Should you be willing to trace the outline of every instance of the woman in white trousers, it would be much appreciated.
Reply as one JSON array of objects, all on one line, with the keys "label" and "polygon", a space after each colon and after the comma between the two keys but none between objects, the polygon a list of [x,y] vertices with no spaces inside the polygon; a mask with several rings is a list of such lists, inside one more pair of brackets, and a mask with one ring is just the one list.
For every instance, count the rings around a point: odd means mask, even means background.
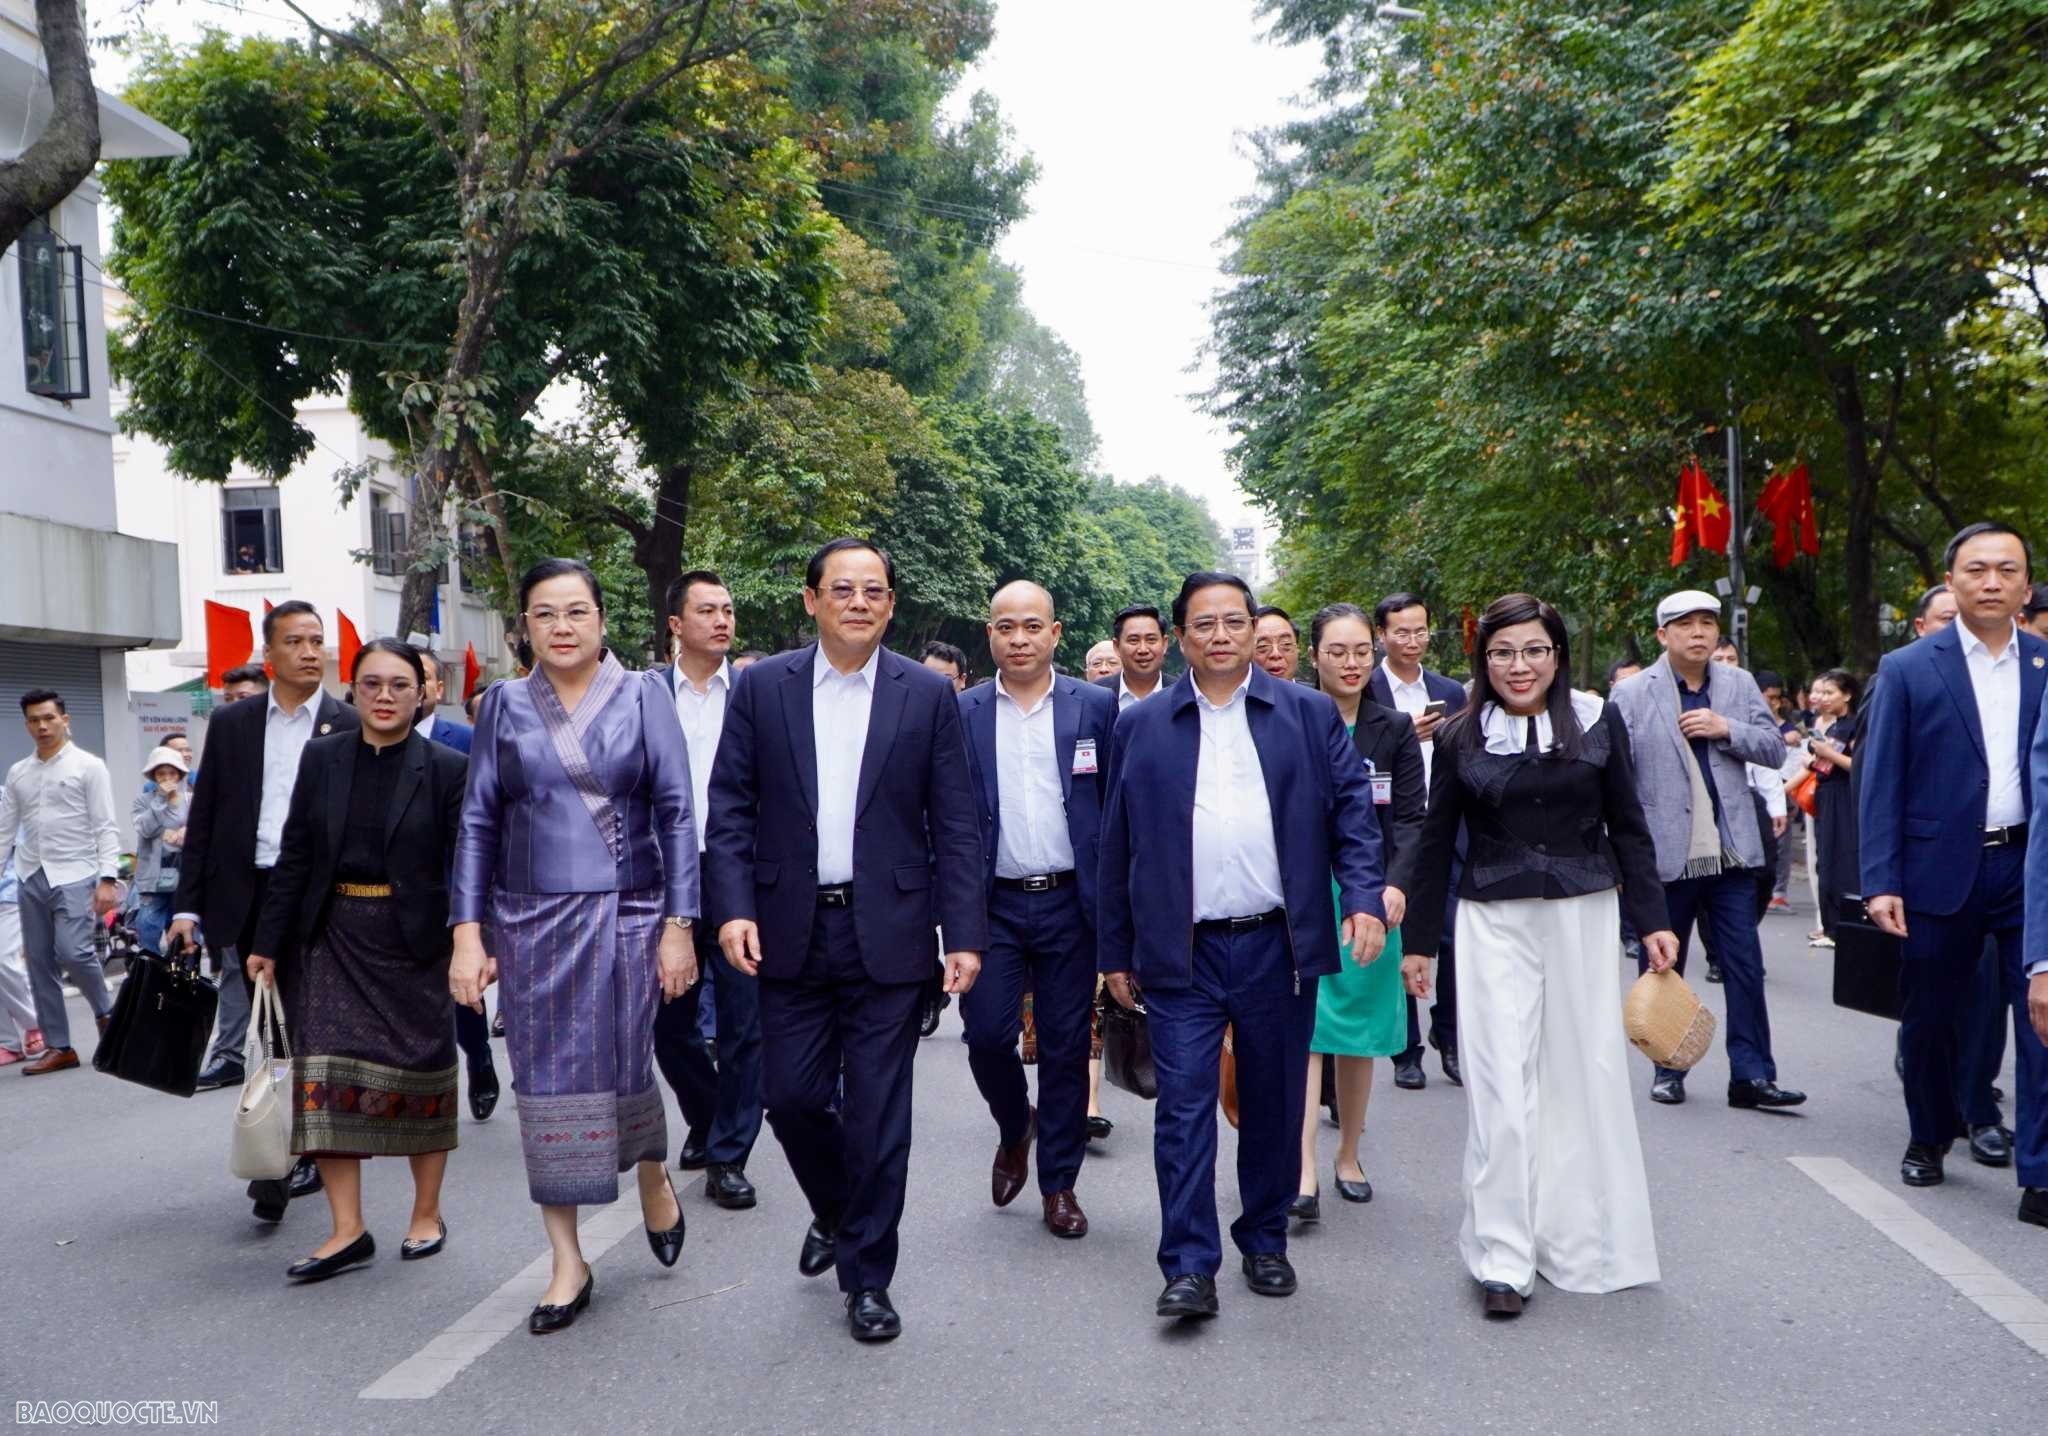
[{"label": "woman in white trousers", "polygon": [[1427,995],[1455,839],[1462,823],[1468,842],[1457,908],[1460,1053],[1470,1114],[1465,1161],[1466,1207],[1458,1244],[1491,1316],[1518,1316],[1538,1274],[1563,1291],[1602,1293],[1658,1280],[1659,1270],[1621,1021],[1619,915],[1626,909],[1657,971],[1671,967],[1677,956],[1649,834],[1635,789],[1626,729],[1601,698],[1570,690],[1566,627],[1554,608],[1528,594],[1510,594],[1494,602],[1479,619],[1472,702],[1438,734],[1430,797],[1405,932],[1404,981],[1416,996]]}]

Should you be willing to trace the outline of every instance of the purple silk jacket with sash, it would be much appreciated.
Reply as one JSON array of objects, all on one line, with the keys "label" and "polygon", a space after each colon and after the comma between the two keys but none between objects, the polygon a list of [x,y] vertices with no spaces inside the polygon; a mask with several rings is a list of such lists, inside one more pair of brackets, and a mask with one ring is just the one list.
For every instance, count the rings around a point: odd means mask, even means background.
[{"label": "purple silk jacket with sash", "polygon": [[[450,924],[490,921],[490,892],[560,893],[662,890],[664,915],[695,918],[700,910],[698,849],[685,741],[663,676],[620,671],[615,687],[575,737],[552,730],[542,710],[539,676],[494,683],[479,705],[450,895]],[[579,789],[557,748],[562,740],[586,762],[588,795]],[[610,815],[609,836],[600,827],[600,812]],[[595,685],[583,704],[599,696]]]}]

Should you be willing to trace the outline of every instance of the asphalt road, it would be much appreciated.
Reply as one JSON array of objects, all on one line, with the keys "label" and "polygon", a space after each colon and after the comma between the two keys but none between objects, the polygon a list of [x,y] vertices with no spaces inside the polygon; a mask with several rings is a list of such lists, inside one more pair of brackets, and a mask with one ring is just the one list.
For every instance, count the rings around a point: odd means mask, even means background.
[{"label": "asphalt road", "polygon": [[[1829,958],[1806,950],[1804,912],[1765,921],[1773,1027],[1782,1080],[1812,1093],[1796,1115],[1732,1112],[1720,1099],[1727,1064],[1717,1050],[1692,1077],[1692,1102],[1674,1110],[1647,1103],[1648,1066],[1637,1058],[1638,1100],[1664,1276],[1661,1285],[1600,1298],[1543,1287],[1519,1323],[1487,1325],[1455,1250],[1464,1096],[1436,1073],[1422,1093],[1396,1091],[1383,1068],[1367,1134],[1368,1207],[1325,1200],[1325,1221],[1293,1242],[1302,1290],[1289,1301],[1253,1297],[1226,1264],[1219,1321],[1185,1330],[1155,1320],[1157,1211],[1146,1104],[1109,1091],[1115,1134],[1089,1158],[1079,1189],[1094,1230],[1083,1242],[1057,1242],[1041,1227],[1032,1193],[1002,1212],[987,1201],[993,1129],[968,1075],[955,1012],[920,1054],[911,1188],[895,1294],[907,1334],[879,1349],[849,1341],[831,1279],[804,1281],[794,1264],[807,1213],[769,1133],[749,1167],[763,1202],[745,1214],[713,1209],[694,1176],[678,1181],[691,1229],[680,1266],[663,1272],[632,1233],[598,1260],[596,1303],[573,1331],[542,1341],[513,1330],[426,1400],[363,1400],[360,1391],[428,1345],[546,1250],[524,1187],[512,1098],[483,1126],[465,1118],[446,1193],[448,1250],[423,1264],[395,1259],[410,1196],[402,1162],[371,1164],[367,1214],[384,1250],[373,1267],[315,1287],[289,1287],[283,1268],[326,1234],[324,1201],[299,1203],[280,1227],[258,1224],[225,1168],[231,1091],[179,1101],[84,1071],[31,1081],[0,1071],[0,1251],[11,1316],[0,1339],[0,1421],[14,1421],[17,1401],[197,1399],[215,1402],[221,1429],[251,1432],[854,1431],[1285,1430],[1736,1432],[1894,1430],[2040,1433],[2048,1408],[2048,1361],[1787,1159],[1840,1157],[2032,1293],[2048,1300],[2048,1230],[2017,1223],[2014,1177],[1953,1156],[1946,1187],[1912,1192],[1896,1183],[1905,1117],[1890,1065],[1892,1026],[1828,1004]],[[1225,1129],[1220,1200],[1226,1225],[1236,1209]]]}]

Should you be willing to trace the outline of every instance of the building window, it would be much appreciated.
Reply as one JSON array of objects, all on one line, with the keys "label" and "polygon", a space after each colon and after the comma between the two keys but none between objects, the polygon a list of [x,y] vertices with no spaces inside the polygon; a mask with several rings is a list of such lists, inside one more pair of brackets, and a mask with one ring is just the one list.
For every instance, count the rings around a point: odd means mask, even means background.
[{"label": "building window", "polygon": [[222,520],[224,571],[230,574],[275,574],[284,571],[278,490],[275,486],[230,488],[223,492]]},{"label": "building window", "polygon": [[487,525],[465,522],[460,527],[460,556],[459,577],[461,590],[465,593],[475,593],[479,591],[478,575],[497,560],[496,530]]},{"label": "building window", "polygon": [[380,490],[373,490],[371,496],[372,548],[372,565],[375,573],[386,576],[403,576],[407,569],[406,514],[396,505],[395,496]]},{"label": "building window", "polygon": [[46,220],[36,220],[21,236],[18,245],[27,390],[32,393],[59,401],[89,397],[82,247],[62,244]]}]

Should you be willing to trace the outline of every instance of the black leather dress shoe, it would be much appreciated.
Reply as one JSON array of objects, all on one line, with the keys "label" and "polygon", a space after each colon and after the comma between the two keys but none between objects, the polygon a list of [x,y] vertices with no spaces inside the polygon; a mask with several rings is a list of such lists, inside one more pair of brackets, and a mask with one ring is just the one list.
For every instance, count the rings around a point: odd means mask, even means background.
[{"label": "black leather dress shoe", "polygon": [[1163,1318],[1186,1319],[1208,1319],[1218,1315],[1219,1305],[1213,1278],[1205,1275],[1189,1274],[1170,1278],[1156,1302],[1156,1314]]},{"label": "black leather dress shoe", "polygon": [[679,1259],[685,1242],[686,1220],[679,1200],[675,1195],[672,1180],[669,1187],[671,1197],[676,1203],[676,1219],[672,1226],[662,1230],[648,1229],[644,1227],[651,1249],[657,1260],[663,1267],[673,1267]]},{"label": "black leather dress shoe", "polygon": [[245,1068],[239,1061],[232,1061],[222,1058],[208,1064],[198,1076],[195,1091],[202,1091],[241,1086],[245,1080]]},{"label": "black leather dress shoe", "polygon": [[323,1189],[323,1181],[315,1159],[309,1156],[300,1156],[287,1179],[289,1196],[294,1200],[318,1193]]},{"label": "black leather dress shoe", "polygon": [[799,1272],[806,1277],[817,1277],[836,1266],[836,1234],[814,1219],[807,1230],[799,1256]]},{"label": "black leather dress shoe", "polygon": [[353,1267],[368,1263],[374,1257],[376,1248],[373,1237],[366,1230],[346,1247],[326,1257],[308,1257],[292,1264],[287,1271],[288,1278],[303,1283],[325,1280]]},{"label": "black leather dress shoe", "polygon": [[468,1093],[468,1103],[474,1119],[479,1122],[487,1121],[493,1112],[500,1096],[500,1084],[494,1065],[486,1065],[478,1069],[472,1069],[469,1076]]},{"label": "black leather dress shoe", "polygon": [[1444,1048],[1440,1053],[1440,1062],[1444,1077],[1454,1086],[1463,1087],[1461,1068],[1458,1054],[1456,1048]]},{"label": "black leather dress shoe", "polygon": [[434,1238],[423,1240],[406,1239],[402,1241],[400,1255],[402,1261],[422,1260],[443,1251],[447,1234],[445,1220],[437,1219],[438,1235]]},{"label": "black leather dress shoe", "polygon": [[1405,1090],[1420,1090],[1426,1087],[1427,1081],[1419,1056],[1402,1055],[1395,1058],[1395,1086]]},{"label": "black leather dress shoe", "polygon": [[505,1017],[502,1008],[494,1015],[490,1030],[490,1034],[492,1038],[502,1039],[506,1037]]},{"label": "black leather dress shoe", "polygon": [[1680,1105],[1686,1101],[1683,1074],[1678,1074],[1659,1075],[1653,1082],[1650,1092],[1650,1097],[1653,1102],[1669,1105]]},{"label": "black leather dress shoe", "polygon": [[1483,1309],[1488,1317],[1507,1319],[1518,1317],[1524,1311],[1525,1299],[1509,1284],[1496,1281],[1482,1282]]},{"label": "black leather dress shoe", "polygon": [[2048,1188],[2030,1187],[2023,1190],[2018,1209],[2018,1219],[2022,1222],[2048,1228]]},{"label": "black leather dress shoe", "polygon": [[930,1037],[937,1032],[943,1011],[950,1006],[952,1000],[950,994],[929,987],[921,1001],[919,1029],[920,1037]]},{"label": "black leather dress shoe", "polygon": [[901,1334],[902,1324],[900,1316],[893,1307],[886,1289],[868,1289],[846,1295],[846,1304],[850,1332],[855,1340],[863,1342],[879,1342],[893,1339]]},{"label": "black leather dress shoe", "polygon": [[1934,1146],[1922,1144],[1909,1144],[1901,1161],[1901,1180],[1906,1185],[1916,1187],[1929,1187],[1943,1183],[1945,1179],[1944,1160],[1949,1145]]},{"label": "black leather dress shoe", "polygon": [[587,1271],[585,1282],[576,1297],[570,1303],[559,1305],[537,1304],[530,1313],[528,1326],[530,1333],[538,1335],[550,1334],[565,1329],[574,1324],[578,1317],[590,1304],[594,1291],[594,1273]]},{"label": "black leather dress shoe", "polygon": [[2013,1157],[2013,1133],[1997,1124],[1973,1126],[1969,1134],[1969,1148],[1972,1159],[1982,1165],[1993,1167],[2005,1167],[2011,1164]]},{"label": "black leather dress shoe", "polygon": [[708,1141],[700,1138],[694,1133],[688,1133],[679,1154],[677,1165],[678,1169],[688,1171],[701,1170],[709,1166]]},{"label": "black leather dress shoe", "polygon": [[744,1210],[756,1207],[758,1193],[739,1165],[713,1162],[706,1169],[705,1191],[710,1200],[722,1208],[730,1210]]},{"label": "black leather dress shoe", "polygon": [[1805,1092],[1782,1088],[1770,1079],[1756,1078],[1742,1081],[1731,1081],[1728,1088],[1728,1106],[1739,1109],[1778,1108],[1798,1106],[1807,1100]]},{"label": "black leather dress shoe", "polygon": [[1314,1223],[1320,1220],[1319,1193],[1298,1195],[1289,1205],[1288,1216],[1295,1221],[1303,1223]]},{"label": "black leather dress shoe", "polygon": [[1340,1197],[1347,1202],[1363,1204],[1372,1201],[1373,1191],[1370,1182],[1362,1177],[1355,1181],[1344,1178],[1340,1172],[1333,1172],[1334,1185]]},{"label": "black leather dress shoe", "polygon": [[1243,1256],[1241,1263],[1241,1269],[1251,1290],[1261,1296],[1284,1297],[1294,1294],[1298,1285],[1296,1275],[1287,1256],[1275,1253],[1260,1253]]},{"label": "black leather dress shoe", "polygon": [[1099,1142],[1107,1139],[1114,1130],[1114,1124],[1112,1120],[1099,1115],[1092,1115],[1087,1118],[1087,1133],[1089,1142]]},{"label": "black leather dress shoe", "polygon": [[1716,961],[1709,959],[1707,965],[1706,982],[1716,984],[1720,984],[1724,982],[1721,965]]},{"label": "black leather dress shoe", "polygon": [[252,1199],[254,1216],[259,1220],[272,1223],[280,1222],[285,1214],[289,1199],[289,1185],[285,1179],[260,1179],[249,1182],[246,1194]]}]

